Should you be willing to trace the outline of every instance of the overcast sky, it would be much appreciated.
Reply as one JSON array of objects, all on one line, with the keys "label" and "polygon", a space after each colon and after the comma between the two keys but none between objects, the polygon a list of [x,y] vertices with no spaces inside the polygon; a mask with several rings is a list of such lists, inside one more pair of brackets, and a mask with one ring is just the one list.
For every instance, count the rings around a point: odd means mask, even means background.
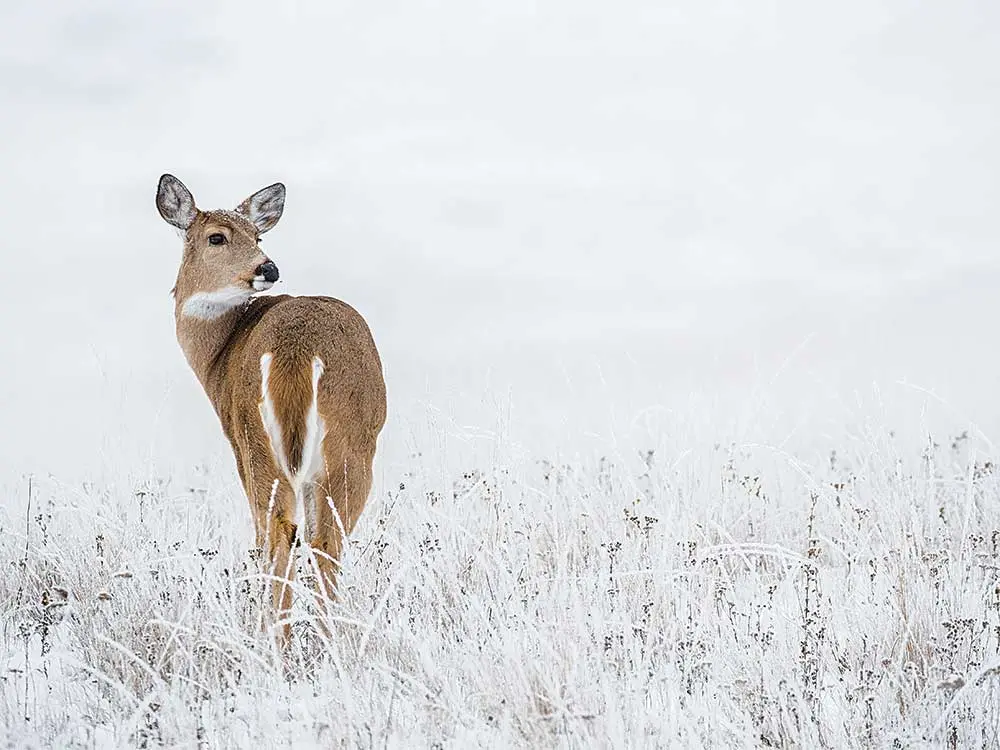
[{"label": "overcast sky", "polygon": [[264,244],[283,272],[279,292],[331,294],[355,305],[369,320],[385,361],[392,413],[385,440],[387,455],[405,456],[408,435],[429,411],[458,431],[491,431],[508,403],[519,440],[564,440],[608,430],[609,413],[626,419],[652,404],[670,412],[703,398],[771,391],[777,408],[794,411],[818,400],[852,400],[855,389],[907,381],[939,393],[957,413],[1000,428],[995,346],[1000,230],[1000,4],[985,1],[709,2],[395,2],[76,2],[5,3],[0,10],[0,212],[7,287],[0,300],[5,355],[0,384],[5,400],[0,469],[5,475],[131,462],[192,463],[228,450],[174,339],[170,291],[179,261],[179,241],[154,210],[155,181],[166,170],[181,177],[203,208],[229,207],[276,179],[288,185],[286,214]]}]

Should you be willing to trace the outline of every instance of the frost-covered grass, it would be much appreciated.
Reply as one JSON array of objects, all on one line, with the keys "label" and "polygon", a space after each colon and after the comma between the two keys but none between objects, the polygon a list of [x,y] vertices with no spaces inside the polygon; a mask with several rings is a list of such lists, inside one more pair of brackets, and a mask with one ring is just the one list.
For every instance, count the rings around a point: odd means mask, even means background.
[{"label": "frost-covered grass", "polygon": [[4,500],[2,522],[2,690],[0,743],[21,747],[644,747],[996,747],[1000,739],[1000,476],[986,450],[964,435],[910,451],[886,429],[867,427],[815,460],[798,459],[776,448],[746,443],[664,439],[641,450],[573,461],[506,458],[501,444],[491,462],[451,475],[424,449],[401,475],[383,477],[350,545],[329,643],[322,643],[303,612],[285,661],[260,629],[259,588],[242,498],[234,477],[219,472],[186,484],[167,479],[130,486],[68,486],[42,479],[26,480]]}]

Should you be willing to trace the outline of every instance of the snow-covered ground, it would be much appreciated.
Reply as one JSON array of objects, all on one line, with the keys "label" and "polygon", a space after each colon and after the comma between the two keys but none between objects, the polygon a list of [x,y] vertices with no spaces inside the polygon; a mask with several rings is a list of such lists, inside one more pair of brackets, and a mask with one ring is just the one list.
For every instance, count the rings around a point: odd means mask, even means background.
[{"label": "snow-covered ground", "polygon": [[317,642],[304,610],[285,660],[259,631],[259,578],[249,553],[249,524],[234,522],[237,494],[229,473],[84,486],[38,480],[10,498],[3,529],[3,676],[0,739],[13,747],[538,747],[995,747],[1000,712],[1000,480],[978,437],[957,435],[911,450],[872,416],[832,452],[809,463],[741,431],[676,424],[644,449],[582,460],[527,461],[496,441],[492,460],[453,474],[443,464],[451,446],[440,437],[412,456],[409,470],[380,485],[350,548],[329,642]]},{"label": "snow-covered ground", "polygon": [[[0,254],[3,264],[0,452],[3,694],[0,729],[14,746],[188,746],[471,745],[886,746],[997,744],[999,494],[993,471],[1000,420],[993,324],[1000,314],[1000,141],[1000,6],[988,3],[841,2],[419,2],[391,5],[239,2],[58,2],[0,7]],[[230,206],[275,179],[289,186],[286,214],[264,244],[283,272],[279,292],[332,294],[353,303],[369,320],[385,362],[390,405],[371,502],[354,538],[334,640],[321,649],[300,632],[289,676],[274,661],[250,609],[249,522],[226,443],[174,340],[171,289],[180,246],[152,205],[161,172],[178,174],[206,207]]]}]

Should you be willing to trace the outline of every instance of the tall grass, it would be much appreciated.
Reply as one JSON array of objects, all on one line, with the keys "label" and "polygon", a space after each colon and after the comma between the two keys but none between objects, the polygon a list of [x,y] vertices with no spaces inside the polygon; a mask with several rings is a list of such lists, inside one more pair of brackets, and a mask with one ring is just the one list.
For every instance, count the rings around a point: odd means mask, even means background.
[{"label": "tall grass", "polygon": [[5,498],[0,541],[6,574],[0,580],[3,658],[0,740],[19,747],[638,747],[996,747],[1000,741],[1000,491],[997,467],[966,434],[911,448],[887,429],[862,426],[829,453],[804,460],[764,444],[667,439],[593,459],[533,460],[496,445],[491,461],[448,475],[428,453],[413,456],[404,470],[382,480],[349,546],[327,642],[300,608],[289,653],[282,658],[261,625],[260,580],[239,486],[226,472],[182,484],[169,478],[127,486],[66,486],[46,479],[25,480]]}]

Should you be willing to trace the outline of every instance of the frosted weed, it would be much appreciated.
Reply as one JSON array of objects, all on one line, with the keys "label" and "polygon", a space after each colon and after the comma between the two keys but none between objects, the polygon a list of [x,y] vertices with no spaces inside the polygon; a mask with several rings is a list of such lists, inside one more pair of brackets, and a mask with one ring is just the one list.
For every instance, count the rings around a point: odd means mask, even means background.
[{"label": "frosted weed", "polygon": [[773,447],[733,440],[654,445],[593,460],[503,460],[450,474],[416,455],[403,473],[377,487],[368,514],[352,540],[342,577],[342,598],[329,617],[330,639],[318,635],[305,609],[296,610],[292,650],[284,661],[260,629],[260,580],[245,530],[231,522],[231,478],[208,476],[189,487],[169,478],[132,488],[70,487],[39,479],[5,502],[2,543],[9,574],[3,579],[3,734],[9,743],[51,746],[395,746],[654,745],[754,747],[996,746],[1000,702],[1000,495],[995,465],[968,434],[910,451],[889,431],[871,428],[806,464]]}]

